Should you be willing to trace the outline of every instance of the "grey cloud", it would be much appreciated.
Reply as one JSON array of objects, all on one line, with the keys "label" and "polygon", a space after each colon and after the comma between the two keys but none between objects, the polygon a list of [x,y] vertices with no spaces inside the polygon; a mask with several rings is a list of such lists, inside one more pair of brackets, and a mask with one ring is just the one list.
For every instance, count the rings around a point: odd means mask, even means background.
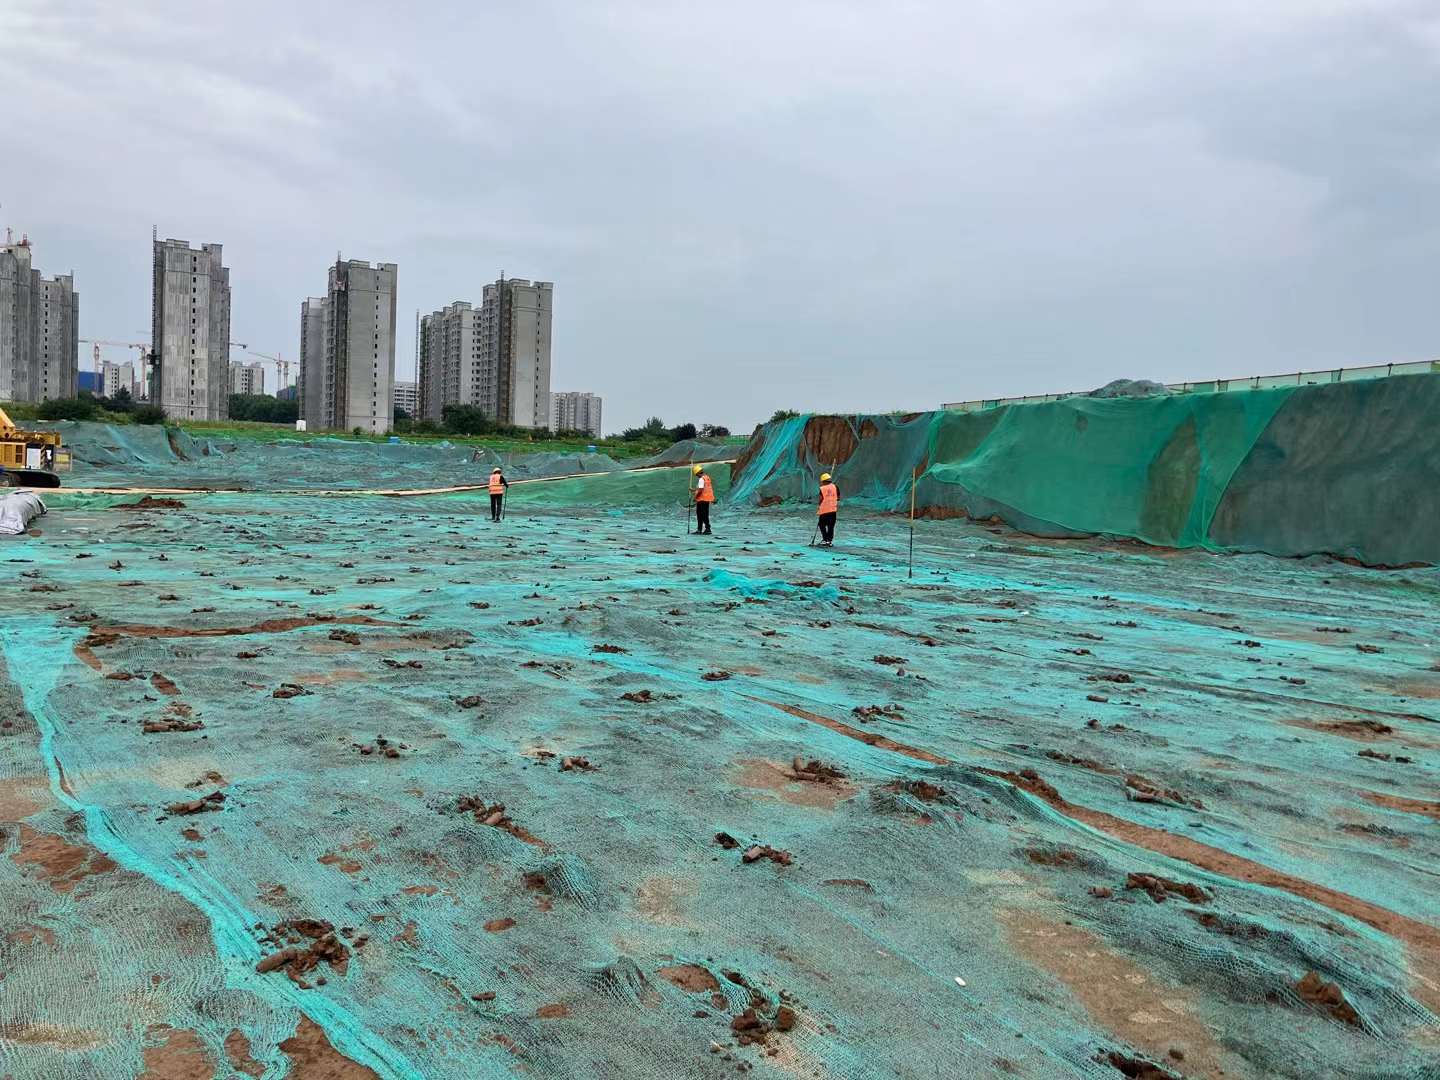
[{"label": "grey cloud", "polygon": [[225,243],[235,282],[235,334],[265,352],[296,352],[299,300],[319,290],[333,254],[398,261],[403,312],[472,297],[500,270],[557,281],[556,386],[603,392],[610,424],[630,424],[651,413],[747,426],[778,408],[921,408],[954,398],[1084,387],[1121,375],[1178,378],[1421,357],[1434,352],[1433,269],[1439,250],[1440,24],[1424,2],[982,3],[550,3],[524,5],[236,4],[10,2],[0,19],[11,61],[0,74],[13,126],[0,218],[31,233],[43,268],[76,270],[87,336],[127,336],[148,321],[148,231]]}]

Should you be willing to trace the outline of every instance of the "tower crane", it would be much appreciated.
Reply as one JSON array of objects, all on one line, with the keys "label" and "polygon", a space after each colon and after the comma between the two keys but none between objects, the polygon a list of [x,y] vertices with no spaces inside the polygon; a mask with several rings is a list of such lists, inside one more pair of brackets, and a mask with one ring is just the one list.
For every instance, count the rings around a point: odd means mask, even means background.
[{"label": "tower crane", "polygon": [[149,397],[145,388],[148,388],[146,365],[150,355],[150,347],[148,343],[128,342],[100,339],[82,339],[78,342],[92,344],[93,369],[98,378],[101,371],[100,351],[102,346],[133,348],[138,350],[137,363],[137,381],[143,396]]},{"label": "tower crane", "polygon": [[289,373],[292,362],[279,356],[274,356],[251,350],[247,350],[249,355],[272,361],[276,365],[279,378],[279,390],[283,390],[290,385],[289,380]]}]

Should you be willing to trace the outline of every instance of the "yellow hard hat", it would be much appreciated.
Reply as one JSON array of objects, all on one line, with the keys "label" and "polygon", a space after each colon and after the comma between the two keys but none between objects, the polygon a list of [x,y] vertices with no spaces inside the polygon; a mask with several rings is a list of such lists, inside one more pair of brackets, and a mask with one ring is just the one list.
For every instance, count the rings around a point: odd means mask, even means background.
[{"label": "yellow hard hat", "polygon": [[692,471],[694,475],[698,475],[703,472],[703,466],[699,464],[695,464]]},{"label": "yellow hard hat", "polygon": [[823,484],[823,482],[827,482],[831,480],[831,474],[827,472],[820,475],[820,480]]}]

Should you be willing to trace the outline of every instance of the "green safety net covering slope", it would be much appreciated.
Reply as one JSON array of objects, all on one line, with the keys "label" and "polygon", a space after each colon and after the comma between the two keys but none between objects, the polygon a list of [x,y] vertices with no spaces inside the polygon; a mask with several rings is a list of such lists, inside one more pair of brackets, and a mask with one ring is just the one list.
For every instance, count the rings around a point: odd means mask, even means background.
[{"label": "green safety net covering slope", "polygon": [[1035,535],[1058,537],[1100,534],[1130,537],[1163,546],[1259,551],[1282,555],[1337,554],[1380,566],[1440,560],[1440,432],[1440,376],[1421,375],[1349,384],[1129,399],[1076,398],[969,413],[941,412],[894,416],[803,417],[766,425],[736,465],[736,501],[759,503],[812,497],[819,471],[834,471],[844,502],[893,511],[908,510],[912,475],[918,513],[929,516],[995,517]]},{"label": "green safety net covering slope", "polygon": [[[888,517],[847,514],[833,552],[806,548],[810,515],[717,513],[722,540],[685,540],[683,471],[517,485],[511,518],[492,526],[484,496],[187,495],[178,509],[127,510],[90,504],[52,510],[40,536],[4,543],[0,765],[3,1010],[0,1076],[99,1077],[174,1075],[294,1075],[319,1046],[383,1077],[731,1077],[742,1064],[761,1077],[1132,1077],[1145,1060],[1173,1075],[1424,1079],[1433,1073],[1439,913],[1433,886],[1438,674],[1430,670],[1437,574],[1129,551],[1082,543],[1022,546],[966,521],[921,522],[914,581],[904,577],[905,533]],[[308,953],[322,920],[336,935],[315,967],[256,969],[287,946]]]},{"label": "green safety net covering slope", "polygon": [[310,489],[358,490],[385,485],[396,488],[431,488],[485,483],[491,468],[499,464],[512,479],[606,472],[623,466],[603,453],[553,451],[498,453],[489,448],[443,442],[381,442],[299,434],[276,439],[240,438],[194,438],[185,429],[143,425],[119,426],[83,422],[36,425],[59,431],[74,459],[74,470],[63,478],[70,486],[155,486],[244,490]]}]

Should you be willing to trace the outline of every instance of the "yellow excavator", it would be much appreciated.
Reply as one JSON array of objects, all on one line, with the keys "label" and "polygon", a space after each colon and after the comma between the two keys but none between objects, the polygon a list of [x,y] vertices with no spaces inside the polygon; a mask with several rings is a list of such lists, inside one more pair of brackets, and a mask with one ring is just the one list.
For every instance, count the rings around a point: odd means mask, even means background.
[{"label": "yellow excavator", "polygon": [[59,471],[69,468],[71,455],[63,449],[61,436],[54,432],[22,430],[15,425],[4,410],[0,407],[0,487],[59,488],[60,482]]}]

